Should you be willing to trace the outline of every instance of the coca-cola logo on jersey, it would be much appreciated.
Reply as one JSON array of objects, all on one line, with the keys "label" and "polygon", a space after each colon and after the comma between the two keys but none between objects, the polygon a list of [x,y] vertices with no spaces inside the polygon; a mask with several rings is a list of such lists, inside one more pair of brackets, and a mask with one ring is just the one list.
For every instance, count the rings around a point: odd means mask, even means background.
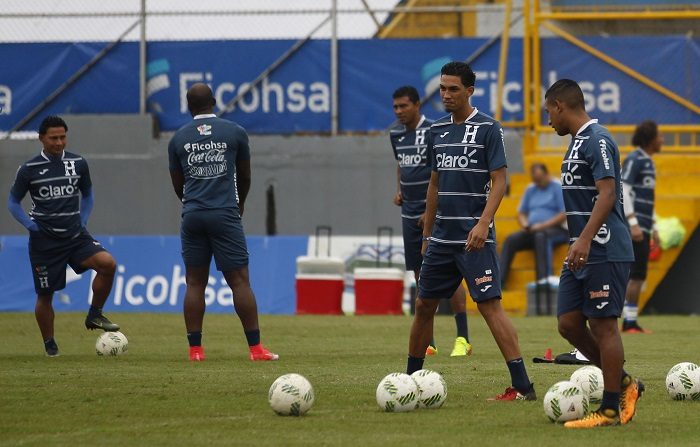
[{"label": "coca-cola logo on jersey", "polygon": [[192,165],[201,163],[218,162],[225,162],[225,158],[224,155],[225,149],[212,149],[205,152],[192,152],[188,154],[187,161],[188,165],[192,166]]}]

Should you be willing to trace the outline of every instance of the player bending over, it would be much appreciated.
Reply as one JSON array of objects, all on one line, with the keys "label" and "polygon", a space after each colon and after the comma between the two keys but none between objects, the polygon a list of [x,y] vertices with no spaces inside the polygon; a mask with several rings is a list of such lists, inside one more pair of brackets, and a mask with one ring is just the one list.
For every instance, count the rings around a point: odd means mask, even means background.
[{"label": "player bending over", "polygon": [[[79,155],[64,151],[67,144],[67,126],[63,119],[57,116],[48,116],[41,123],[39,129],[39,139],[43,147],[40,154],[21,165],[18,170],[8,200],[8,207],[13,217],[29,231],[29,255],[37,296],[35,315],[44,343],[46,354],[50,357],[59,356],[59,349],[54,337],[54,313],[52,302],[54,292],[66,286],[66,268],[69,264],[78,275],[89,269],[96,271],[96,275],[92,283],[93,297],[85,322],[86,329],[101,329],[105,331],[118,331],[120,327],[113,323],[102,314],[102,308],[111,290],[116,267],[115,259],[88,233],[86,226],[93,207],[92,185],[87,161]],[[27,216],[20,204],[28,191],[32,202],[32,209]]]},{"label": "player bending over", "polygon": [[474,92],[475,74],[465,62],[450,62],[441,68],[440,95],[448,115],[435,122],[427,132],[427,150],[431,158],[432,172],[428,189],[424,228],[423,259],[419,281],[419,294],[416,304],[416,312],[411,330],[407,371],[410,374],[422,368],[426,349],[431,338],[435,311],[440,299],[450,298],[464,278],[470,292],[498,345],[510,371],[512,385],[506,392],[490,400],[536,400],[535,390],[528,377],[519,348],[516,330],[502,308],[499,269],[495,247],[494,215],[504,195],[506,186],[506,160],[502,129],[500,123],[470,105],[469,101]]},{"label": "player bending over", "polygon": [[194,120],[176,132],[169,144],[169,167],[174,191],[183,204],[181,230],[182,254],[186,272],[186,290],[184,302],[184,315],[190,349],[189,356],[191,361],[201,361],[205,359],[202,343],[202,328],[205,309],[205,290],[207,286],[212,255],[219,270],[232,290],[235,310],[241,321],[249,347],[251,360],[278,360],[278,355],[270,352],[261,345],[256,301],[249,282],[248,262],[249,258],[241,218],[251,181],[250,154],[247,135],[244,129],[235,123],[218,118],[213,112],[215,101],[210,88],[203,83],[193,84],[187,93],[188,108]]},{"label": "player bending over", "polygon": [[588,428],[624,424],[628,423],[634,416],[638,399],[644,389],[643,384],[626,373],[623,368],[624,350],[617,324],[623,306],[625,290],[633,257],[631,239],[624,217],[621,184],[619,150],[608,131],[585,112],[583,92],[575,81],[563,79],[554,83],[545,94],[545,108],[549,116],[549,122],[559,136],[571,135],[572,139],[564,157],[561,170],[562,185],[570,239],[570,246],[561,274],[558,296],[558,326],[560,334],[603,371],[604,389],[601,407],[580,420],[565,422],[567,428]]},{"label": "player bending over", "polygon": [[[390,131],[390,139],[395,158],[398,162],[397,173],[398,186],[394,201],[394,205],[401,206],[402,228],[406,269],[414,272],[416,281],[418,281],[422,259],[421,249],[427,189],[431,177],[430,159],[427,155],[425,138],[426,132],[433,122],[420,113],[420,100],[417,90],[411,86],[404,86],[396,90],[393,95],[393,110],[400,124]],[[466,294],[461,284],[451,298],[451,304],[454,314],[457,329],[457,333],[451,357],[471,355],[472,347],[469,342],[466,309]],[[426,355],[436,355],[438,351],[434,339],[433,337],[426,351]]]}]

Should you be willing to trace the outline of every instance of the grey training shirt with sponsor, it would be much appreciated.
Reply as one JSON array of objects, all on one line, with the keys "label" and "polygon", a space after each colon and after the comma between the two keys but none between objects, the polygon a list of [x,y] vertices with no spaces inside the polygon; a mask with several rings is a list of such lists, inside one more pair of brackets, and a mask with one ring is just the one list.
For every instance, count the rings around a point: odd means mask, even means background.
[{"label": "grey training shirt with sponsor", "polygon": [[390,130],[390,139],[394,155],[399,164],[400,172],[400,190],[403,198],[402,207],[402,217],[408,219],[417,219],[425,212],[427,191],[431,175],[430,159],[427,155],[426,131],[430,128],[432,121],[422,116],[415,130],[408,130],[404,125],[400,125]]},{"label": "grey training shirt with sponsor", "polygon": [[587,263],[616,262],[632,262],[634,259],[629,229],[624,218],[619,151],[617,146],[608,131],[595,120],[591,120],[583,126],[572,139],[563,160],[561,170],[561,180],[570,239],[570,244],[576,240],[587,224],[598,196],[598,192],[595,182],[605,178],[614,178],[617,199],[606,221],[601,227],[592,242]]},{"label": "grey training shirt with sponsor", "polygon": [[194,120],[177,131],[169,143],[169,166],[171,171],[182,171],[185,180],[183,195],[183,214],[196,210],[238,208],[238,194],[236,184],[236,160],[250,160],[248,137],[244,129],[236,123],[219,118],[212,114],[195,116]]},{"label": "grey training shirt with sponsor", "polygon": [[647,233],[651,233],[653,226],[656,172],[654,162],[650,156],[640,148],[638,148],[626,157],[622,167],[622,181],[632,187],[633,197],[633,209],[642,230]]},{"label": "grey training shirt with sponsor", "polygon": [[[442,118],[433,123],[428,133],[428,150],[432,160],[431,164],[439,179],[437,213],[431,240],[439,244],[465,244],[468,234],[482,216],[489,194],[491,182],[490,172],[506,167],[506,159],[503,132],[499,122],[474,108],[473,112],[464,122],[454,123],[451,115]],[[495,230],[493,222],[490,222],[487,243],[495,243]]]},{"label": "grey training shirt with sponsor", "polygon": [[55,157],[46,155],[43,151],[19,167],[14,183],[11,189],[11,194],[20,202],[28,192],[32,202],[32,207],[29,215],[37,224],[42,232],[51,236],[59,238],[70,238],[81,232],[80,205],[81,195],[89,192],[92,186],[88,165],[84,158],[79,155],[64,151],[61,156]]}]

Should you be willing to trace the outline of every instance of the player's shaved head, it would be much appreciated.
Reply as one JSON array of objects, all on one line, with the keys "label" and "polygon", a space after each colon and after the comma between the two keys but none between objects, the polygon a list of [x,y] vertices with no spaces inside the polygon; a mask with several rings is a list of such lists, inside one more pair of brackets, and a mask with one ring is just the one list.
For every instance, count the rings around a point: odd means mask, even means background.
[{"label": "player's shaved head", "polygon": [[209,113],[213,112],[213,108],[216,103],[213,93],[210,87],[203,83],[194,83],[189,89],[186,96],[189,110],[192,116],[203,113]]},{"label": "player's shaved head", "polygon": [[545,94],[545,100],[553,102],[557,101],[564,104],[569,108],[575,110],[585,110],[585,103],[583,93],[579,85],[574,81],[570,79],[560,79],[553,84],[547,91]]}]

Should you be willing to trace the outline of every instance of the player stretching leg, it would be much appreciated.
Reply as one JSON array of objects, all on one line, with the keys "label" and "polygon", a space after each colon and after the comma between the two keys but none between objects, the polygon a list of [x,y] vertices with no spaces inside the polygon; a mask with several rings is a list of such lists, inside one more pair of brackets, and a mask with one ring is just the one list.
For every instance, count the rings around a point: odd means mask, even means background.
[{"label": "player stretching leg", "polygon": [[251,181],[250,154],[247,134],[240,125],[218,118],[213,112],[215,101],[211,89],[205,84],[197,83],[187,91],[188,108],[194,120],[176,132],[169,144],[169,166],[174,191],[183,204],[181,229],[182,253],[186,271],[186,291],[184,301],[184,316],[190,348],[189,355],[191,361],[201,361],[205,359],[202,343],[202,328],[205,309],[205,291],[208,281],[212,254],[218,270],[222,272],[233,293],[234,307],[241,321],[249,347],[251,361],[277,360],[279,356],[266,350],[261,343],[256,301],[249,282],[248,253],[241,218]]},{"label": "player stretching leg", "polygon": [[561,275],[558,298],[558,332],[603,371],[604,389],[602,403],[599,409],[579,420],[566,422],[567,428],[588,428],[624,424],[630,421],[634,416],[638,399],[644,389],[642,384],[623,370],[624,350],[617,324],[623,306],[625,289],[633,256],[630,234],[624,221],[619,151],[609,132],[586,114],[583,92],[575,81],[563,79],[554,83],[545,94],[545,105],[550,124],[560,136],[571,135],[572,139],[562,163],[561,176],[570,240],[570,246]]},{"label": "player stretching leg", "polygon": [[536,400],[535,390],[528,377],[519,348],[516,330],[502,308],[499,268],[495,248],[495,233],[493,218],[505,193],[506,181],[506,157],[501,124],[471,106],[469,100],[474,93],[475,75],[469,65],[461,62],[450,62],[441,68],[440,95],[448,115],[435,122],[427,133],[427,150],[432,160],[432,172],[428,192],[423,234],[425,239],[423,246],[424,259],[419,280],[419,295],[410,336],[407,372],[411,374],[423,367],[425,351],[430,341],[435,313],[439,300],[451,297],[464,279],[506,362],[511,376],[512,386],[492,400]]},{"label": "player stretching leg", "polygon": [[[80,156],[64,150],[67,144],[67,126],[63,119],[57,116],[48,116],[42,122],[39,129],[39,139],[43,147],[40,154],[19,167],[8,200],[8,207],[11,213],[29,232],[29,254],[37,297],[35,315],[45,346],[46,354],[51,357],[59,356],[59,350],[54,338],[54,313],[52,302],[54,292],[65,288],[67,264],[78,274],[90,269],[97,274],[92,282],[93,298],[85,323],[86,329],[101,329],[105,331],[119,331],[119,326],[113,323],[102,314],[102,308],[110,292],[116,268],[116,261],[87,231],[86,226],[93,207],[92,185],[87,161]],[[32,211],[27,216],[20,203],[28,191],[32,201]]]},{"label": "player stretching leg", "polygon": [[[390,138],[394,155],[398,162],[397,173],[398,188],[394,200],[394,205],[401,206],[402,228],[406,268],[413,271],[417,283],[419,276],[422,259],[421,251],[426,196],[431,173],[430,160],[427,156],[425,138],[426,132],[433,123],[420,113],[421,104],[417,90],[411,86],[404,86],[396,90],[393,95],[393,108],[400,125],[390,131]],[[452,296],[451,303],[457,328],[457,333],[451,357],[471,355],[472,347],[469,342],[466,309],[466,294],[461,284]],[[425,355],[436,355],[438,351],[434,340],[432,338]]]},{"label": "player stretching leg", "polygon": [[656,123],[652,121],[645,121],[636,127],[631,143],[638,148],[629,154],[623,163],[622,174],[625,216],[629,222],[635,260],[630,269],[630,278],[627,285],[623,315],[622,332],[627,333],[650,333],[637,323],[638,301],[647,273],[650,238],[659,243],[658,233],[654,227],[654,209],[656,170],[652,156],[661,151],[663,140]]}]

